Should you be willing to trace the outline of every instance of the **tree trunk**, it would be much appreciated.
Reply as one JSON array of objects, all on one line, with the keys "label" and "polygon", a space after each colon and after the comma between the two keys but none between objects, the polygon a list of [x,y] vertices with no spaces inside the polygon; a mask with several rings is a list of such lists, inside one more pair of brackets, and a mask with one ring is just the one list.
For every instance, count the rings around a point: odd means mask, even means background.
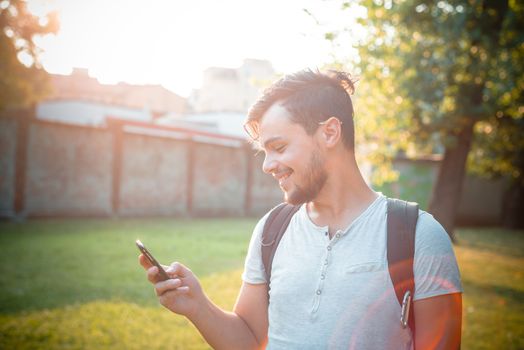
[{"label": "tree trunk", "polygon": [[451,147],[446,147],[444,157],[440,167],[438,175],[431,197],[428,210],[441,224],[449,235],[452,240],[455,241],[454,233],[454,229],[457,209],[460,201],[463,182],[466,171],[466,160],[471,147],[473,132],[474,122],[470,120],[456,136],[456,143]]}]

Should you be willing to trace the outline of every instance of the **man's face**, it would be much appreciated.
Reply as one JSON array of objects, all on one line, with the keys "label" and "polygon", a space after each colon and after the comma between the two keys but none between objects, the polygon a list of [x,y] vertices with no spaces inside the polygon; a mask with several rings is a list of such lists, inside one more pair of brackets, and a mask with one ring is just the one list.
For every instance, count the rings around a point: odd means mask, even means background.
[{"label": "man's face", "polygon": [[324,158],[315,139],[315,135],[308,135],[301,125],[291,122],[289,112],[279,104],[274,104],[263,116],[259,125],[259,140],[261,148],[265,151],[265,159],[263,165],[263,171],[271,175],[278,180],[280,188],[283,190],[286,202],[296,205],[314,200],[319,194],[327,180],[327,172],[325,171]]}]

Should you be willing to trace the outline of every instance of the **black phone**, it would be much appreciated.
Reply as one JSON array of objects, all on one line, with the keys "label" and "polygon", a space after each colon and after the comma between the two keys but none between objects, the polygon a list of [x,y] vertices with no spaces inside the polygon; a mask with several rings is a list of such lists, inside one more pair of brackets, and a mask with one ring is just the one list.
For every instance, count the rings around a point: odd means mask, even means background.
[{"label": "black phone", "polygon": [[161,280],[166,280],[170,278],[167,274],[165,270],[163,268],[153,256],[147,249],[141,241],[137,239],[135,243],[138,248],[143,255],[148,259],[150,263],[157,267],[159,269],[159,273]]}]

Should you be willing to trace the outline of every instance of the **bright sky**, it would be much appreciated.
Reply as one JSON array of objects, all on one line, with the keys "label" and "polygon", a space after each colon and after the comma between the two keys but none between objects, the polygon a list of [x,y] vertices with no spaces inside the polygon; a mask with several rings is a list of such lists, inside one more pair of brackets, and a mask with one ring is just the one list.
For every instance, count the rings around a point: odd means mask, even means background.
[{"label": "bright sky", "polygon": [[[351,21],[351,13],[339,11],[340,2],[321,0],[264,0],[260,1],[244,0],[190,0],[29,0],[29,9],[38,16],[53,10],[58,10],[61,26],[59,35],[40,38],[36,41],[44,51],[40,57],[45,69],[51,73],[69,74],[73,67],[87,68],[91,76],[98,78],[101,83],[115,83],[122,81],[134,84],[160,84],[181,95],[188,96],[192,89],[200,87],[203,70],[211,66],[218,66],[235,68],[240,66],[244,58],[268,59],[277,72],[287,73],[307,67],[320,67],[331,60],[332,55],[331,44],[323,39],[324,32]],[[349,45],[341,55],[350,56],[354,54]],[[315,14],[314,19],[305,12],[304,8]],[[316,24],[316,20],[321,23],[322,27]]]}]

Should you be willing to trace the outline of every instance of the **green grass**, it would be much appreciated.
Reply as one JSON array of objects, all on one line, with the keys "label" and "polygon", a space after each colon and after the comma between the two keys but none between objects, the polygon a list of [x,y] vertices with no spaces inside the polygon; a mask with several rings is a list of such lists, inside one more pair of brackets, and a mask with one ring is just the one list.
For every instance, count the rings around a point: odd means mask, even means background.
[{"label": "green grass", "polygon": [[455,250],[461,271],[464,290],[463,325],[463,349],[524,349],[524,232],[507,231],[499,229],[469,229],[459,231],[457,235],[458,243]]},{"label": "green grass", "polygon": [[199,277],[241,268],[255,220],[206,220],[196,221],[163,219],[155,221],[135,220],[111,221],[41,221],[24,224],[0,224],[0,244],[3,252],[0,256],[0,312],[7,313],[57,307],[96,300],[117,299],[151,306],[157,303],[151,296],[150,286],[144,279],[144,272],[137,263],[138,251],[134,244],[135,238],[140,238],[158,260],[165,264],[178,260],[189,266]]},{"label": "green grass", "polygon": [[[139,237],[163,264],[177,259],[189,266],[200,278],[207,294],[220,306],[229,309],[233,306],[241,282],[240,275],[251,232],[256,220],[215,219],[190,221],[186,220],[159,219],[155,220],[52,220],[32,221],[22,224],[0,222],[0,243],[2,250],[0,257],[0,349],[209,349],[198,333],[184,318],[172,314],[158,305],[151,286],[145,279],[145,274],[137,262],[138,251],[132,242]],[[464,229],[457,232],[458,244],[455,248],[460,265],[465,293],[464,301],[463,349],[524,349],[524,232],[512,232],[499,229]]]}]

